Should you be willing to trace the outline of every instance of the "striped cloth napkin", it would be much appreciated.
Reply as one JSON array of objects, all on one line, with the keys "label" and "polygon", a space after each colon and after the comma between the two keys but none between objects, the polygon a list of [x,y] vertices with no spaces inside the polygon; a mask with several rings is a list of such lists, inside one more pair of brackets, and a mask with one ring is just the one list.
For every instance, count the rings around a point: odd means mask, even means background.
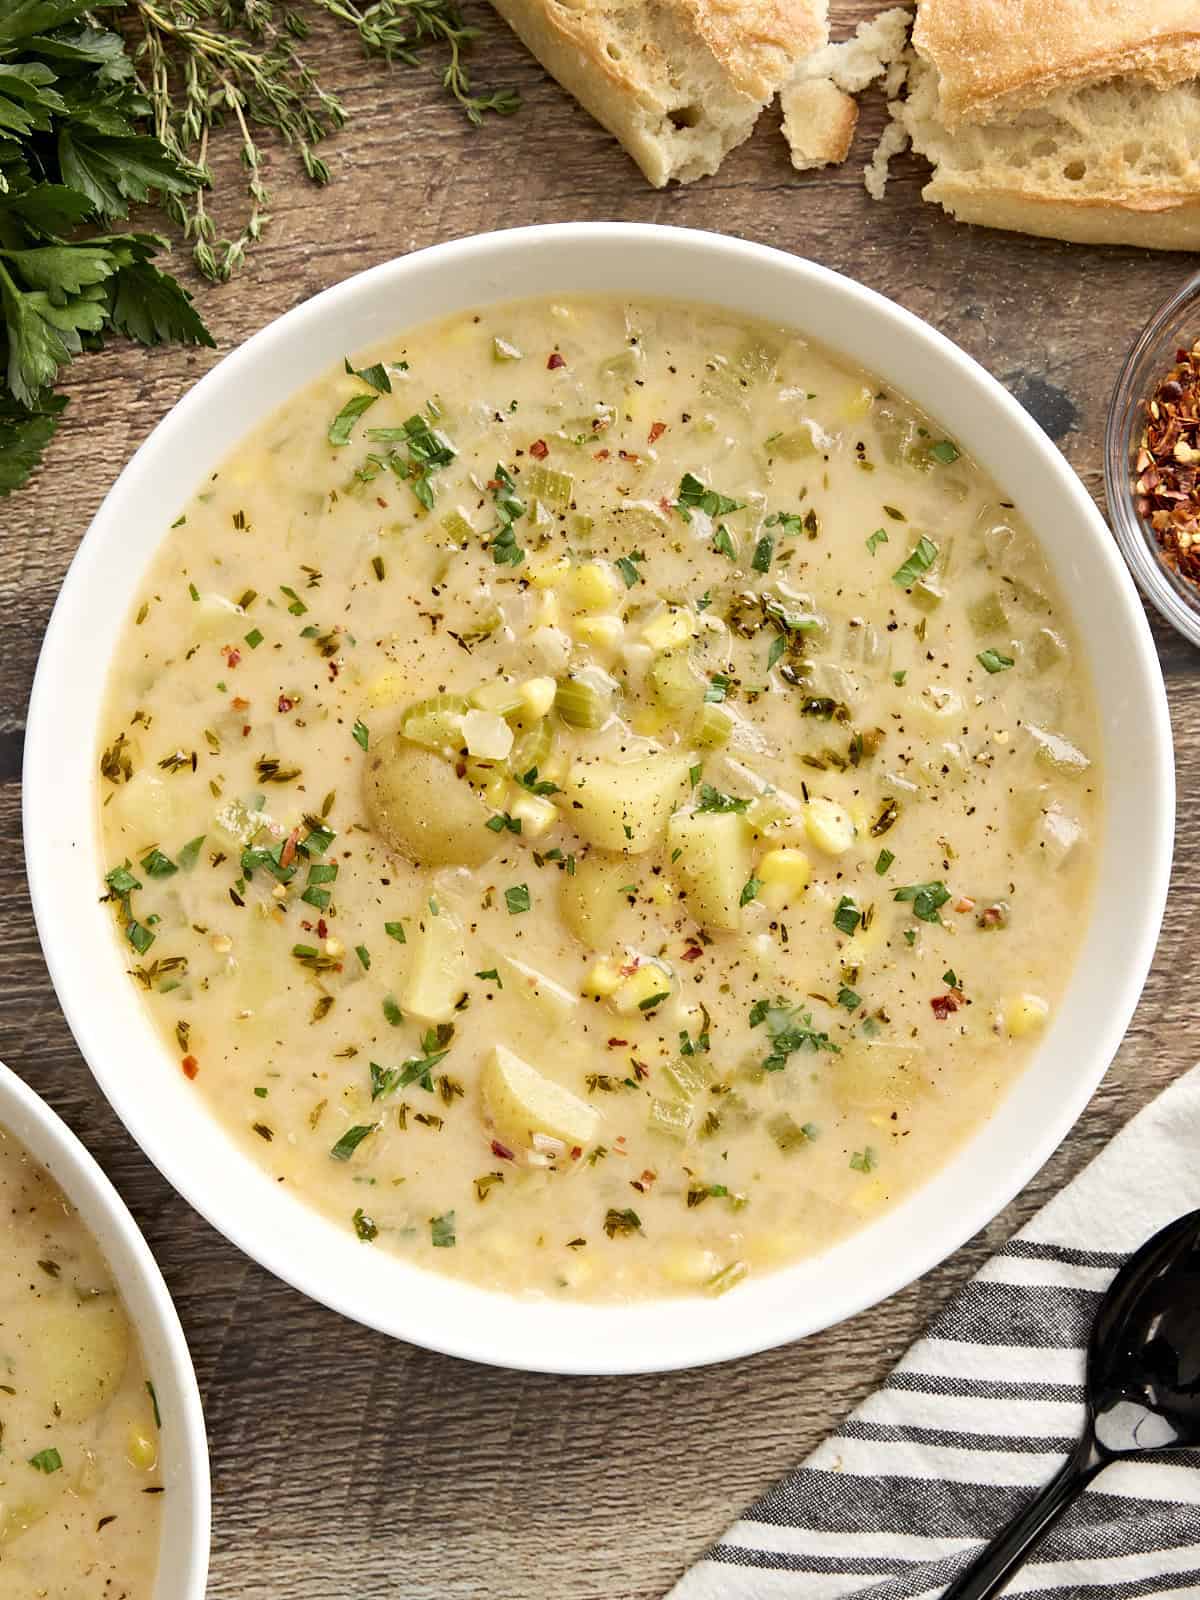
[{"label": "striped cloth napkin", "polygon": [[[962,1566],[1057,1470],[1082,1428],[1086,1341],[1101,1294],[1126,1256],[1166,1223],[1200,1205],[1200,1067],[1196,1067],[1145,1109],[958,1294],[875,1394],[798,1468],[756,1502],[676,1585],[668,1600],[933,1600]],[[1200,1452],[1111,1465],[1058,1524],[1006,1592],[1028,1600],[1117,1600],[1200,1595]]]}]

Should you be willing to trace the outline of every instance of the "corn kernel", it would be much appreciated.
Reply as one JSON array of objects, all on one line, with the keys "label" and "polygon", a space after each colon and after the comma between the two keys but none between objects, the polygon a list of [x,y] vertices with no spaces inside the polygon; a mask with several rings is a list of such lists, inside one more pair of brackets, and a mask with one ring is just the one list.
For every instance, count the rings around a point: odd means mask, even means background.
[{"label": "corn kernel", "polygon": [[158,1450],[157,1442],[148,1431],[134,1424],[129,1431],[126,1447],[126,1455],[130,1464],[139,1471],[149,1471],[157,1464]]},{"label": "corn kernel", "polygon": [[587,562],[571,569],[563,586],[570,600],[578,609],[586,611],[603,611],[612,607],[619,597],[618,579],[611,568],[598,562]]},{"label": "corn kernel", "polygon": [[817,847],[832,855],[842,854],[852,846],[856,837],[853,821],[844,807],[828,799],[819,798],[808,801],[805,813],[806,826],[809,838]]},{"label": "corn kernel", "polygon": [[634,1015],[654,1008],[646,1003],[658,996],[668,997],[673,991],[674,984],[668,970],[654,962],[645,962],[632,974],[624,978],[612,998],[614,1007],[621,1015]]},{"label": "corn kernel", "polygon": [[811,865],[806,853],[797,849],[784,847],[770,850],[762,857],[755,874],[763,884],[758,897],[771,906],[782,906],[801,894],[811,879]]},{"label": "corn kernel", "polygon": [[689,642],[695,636],[695,619],[693,613],[685,607],[668,610],[651,620],[642,630],[642,639],[656,652],[671,650]]},{"label": "corn kernel", "polygon": [[548,676],[529,678],[519,686],[519,693],[524,710],[529,716],[540,718],[548,714],[553,704],[557,687],[554,679]]},{"label": "corn kernel", "polygon": [[624,624],[619,616],[608,614],[594,614],[575,618],[571,625],[576,641],[604,655],[611,655],[620,645],[624,632]]},{"label": "corn kernel", "polygon": [[1044,998],[1034,993],[1022,993],[1009,1000],[1005,1007],[1005,1022],[1008,1033],[1013,1037],[1023,1037],[1042,1027],[1049,1016],[1050,1006]]},{"label": "corn kernel", "polygon": [[555,824],[558,818],[558,809],[548,798],[520,790],[512,801],[509,808],[512,817],[521,821],[523,834],[530,837],[539,837]]},{"label": "corn kernel", "polygon": [[623,980],[619,969],[611,963],[602,960],[596,962],[585,978],[583,988],[585,994],[601,998],[606,998],[614,994],[621,985]]}]

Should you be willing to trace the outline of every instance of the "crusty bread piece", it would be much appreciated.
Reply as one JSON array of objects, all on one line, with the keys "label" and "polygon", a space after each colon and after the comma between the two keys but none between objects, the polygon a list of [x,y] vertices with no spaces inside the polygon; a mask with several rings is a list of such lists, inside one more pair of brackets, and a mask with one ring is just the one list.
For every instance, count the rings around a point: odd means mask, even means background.
[{"label": "crusty bread piece", "polygon": [[827,0],[492,0],[498,11],[542,64],[600,122],[616,136],[656,188],[674,178],[684,183],[714,172],[727,152],[748,137],[762,107],[791,75],[797,62],[827,41]]},{"label": "crusty bread piece", "polygon": [[1037,107],[1006,120],[981,126],[963,123],[950,132],[939,119],[938,73],[933,66],[918,60],[910,66],[908,98],[890,107],[917,150],[935,165],[935,173],[922,193],[961,220],[1078,242],[1130,244],[1166,249],[1200,249],[1200,84],[1194,81],[1164,89],[1128,77],[1053,95]]},{"label": "crusty bread piece", "polygon": [[912,12],[897,6],[859,24],[852,38],[817,51],[801,64],[794,79],[781,90],[784,134],[791,151],[792,164],[800,171],[846,160],[859,115],[854,96],[888,71],[889,65],[905,51]]},{"label": "crusty bread piece", "polygon": [[792,165],[798,170],[808,170],[844,161],[849,152],[858,118],[858,107],[854,98],[837,87],[830,77],[810,79],[798,79],[782,88],[780,99],[783,115],[783,131],[790,149]]},{"label": "crusty bread piece", "polygon": [[938,115],[944,125],[954,129],[962,120],[985,121],[1042,103],[1051,93],[1129,75],[1163,88],[1200,76],[1200,0],[921,0],[912,40],[919,54],[937,68],[939,75]]}]

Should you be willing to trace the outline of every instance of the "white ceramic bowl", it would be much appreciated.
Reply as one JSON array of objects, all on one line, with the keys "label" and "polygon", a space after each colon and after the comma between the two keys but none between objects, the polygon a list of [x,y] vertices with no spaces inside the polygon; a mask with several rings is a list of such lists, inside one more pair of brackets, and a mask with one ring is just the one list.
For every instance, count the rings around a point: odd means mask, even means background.
[{"label": "white ceramic bowl", "polygon": [[[574,224],[497,233],[448,243],[375,268],[321,294],[264,329],[197,383],[140,448],[98,512],[67,577],[48,630],[31,701],[25,751],[25,837],[33,901],[48,964],[67,1018],[102,1088],[136,1140],[180,1192],[236,1245],[307,1294],[364,1323],[431,1348],[494,1364],[564,1372],[613,1373],[689,1366],[743,1355],[816,1331],[886,1297],[943,1259],[1011,1200],[1063,1138],[1102,1078],[1129,1022],[1154,949],[1168,883],[1174,817],[1171,739],[1161,675],[1141,606],[1102,521],[1078,479],[1034,422],[986,372],[935,331],[889,301],[819,266],[761,246],[703,233],[626,224]],[[151,1029],[97,894],[103,873],[96,831],[97,731],[106,675],[140,573],[194,488],[264,416],[343,357],[412,324],[512,297],[570,291],[688,298],[792,325],[873,372],[942,421],[1016,501],[1038,534],[1085,639],[1102,710],[1109,799],[1094,905],[1073,980],[1036,1059],[978,1135],[912,1198],[821,1256],[751,1282],[717,1301],[665,1300],[602,1307],[511,1299],[425,1272],[377,1250],[367,1264],[359,1241],[308,1210],[238,1151],[209,1117]]]},{"label": "white ceramic bowl", "polygon": [[210,1534],[210,1493],[209,1462],[201,1401],[188,1348],[175,1308],[148,1245],[116,1190],[69,1127],[14,1073],[0,1062],[0,1122],[52,1176],[74,1206],[106,1258],[138,1336],[163,1421],[160,1443],[165,1496],[162,1547],[154,1600],[203,1600],[208,1569]]}]

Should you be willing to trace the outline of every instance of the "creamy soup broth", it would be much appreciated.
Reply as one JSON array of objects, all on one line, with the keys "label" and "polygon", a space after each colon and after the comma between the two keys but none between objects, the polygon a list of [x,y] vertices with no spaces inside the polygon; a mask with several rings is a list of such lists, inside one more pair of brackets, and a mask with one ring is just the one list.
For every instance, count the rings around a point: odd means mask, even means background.
[{"label": "creamy soup broth", "polygon": [[0,1128],[0,1593],[18,1600],[150,1600],[158,1566],[162,1496],[158,1457],[157,1407],[136,1340],[110,1272],[94,1240],[56,1183],[7,1132]]},{"label": "creamy soup broth", "polygon": [[362,1240],[364,1271],[379,1249],[507,1291],[608,1298],[722,1290],[854,1230],[928,1177],[988,1114],[1027,1061],[1066,984],[1085,918],[1100,814],[1097,730],[1089,680],[1063,600],[1019,512],[940,425],[795,333],[689,305],[570,299],[516,303],[401,334],[301,392],[248,439],[186,506],[140,586],[115,664],[98,758],[100,814],[117,938],[175,1064],[248,1155]]}]

